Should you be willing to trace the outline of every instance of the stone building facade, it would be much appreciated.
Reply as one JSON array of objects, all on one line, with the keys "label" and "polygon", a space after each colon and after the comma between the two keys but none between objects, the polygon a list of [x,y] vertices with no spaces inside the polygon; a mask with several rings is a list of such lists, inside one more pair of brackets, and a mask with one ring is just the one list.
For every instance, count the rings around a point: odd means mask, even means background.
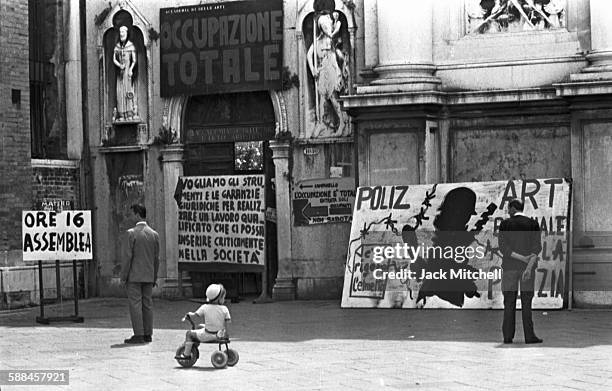
[{"label": "stone building facade", "polygon": [[[93,210],[94,259],[80,275],[80,283],[94,295],[123,294],[118,280],[123,232],[130,226],[129,205],[141,201],[149,210],[149,223],[160,232],[163,247],[158,295],[177,296],[181,279],[187,295],[198,295],[211,277],[228,279],[246,294],[261,289],[262,279],[253,273],[212,275],[184,265],[179,272],[176,189],[179,176],[242,174],[255,166],[266,179],[267,277],[271,296],[277,299],[338,298],[341,293],[350,225],[344,204],[317,205],[307,189],[344,188],[346,193],[360,185],[415,184],[557,177],[567,177],[573,180],[570,300],[577,306],[610,305],[612,229],[610,216],[612,96],[612,9],[606,0],[494,1],[462,0],[425,1],[383,0],[290,0],[282,3],[282,80],[276,88],[247,91],[238,87],[214,95],[205,90],[162,95],[162,43],[166,39],[192,39],[194,21],[166,30],[161,23],[161,9],[200,6],[219,9],[232,2],[211,2],[127,0],[107,1],[3,1],[0,20],[2,104],[0,166],[3,190],[0,195],[2,306],[37,303],[36,267],[21,261],[21,210],[56,207]],[[118,90],[117,50],[137,64],[128,87]],[[233,139],[211,142],[209,129],[238,129]],[[257,18],[245,23],[245,39],[256,32]],[[121,45],[120,26],[126,25],[130,46]],[[54,287],[52,270],[48,270],[48,287]],[[188,65],[180,71],[188,78]],[[65,289],[70,290],[68,274]]]},{"label": "stone building facade", "polygon": [[[177,186],[180,176],[226,175],[255,171],[266,178],[267,279],[269,292],[274,299],[340,298],[350,226],[344,201],[315,200],[317,192],[304,189],[345,189],[347,200],[358,185],[439,183],[556,177],[573,178],[572,291],[574,305],[609,305],[611,228],[607,191],[610,187],[610,128],[612,121],[612,11],[606,0],[494,1],[460,0],[426,1],[384,0],[282,0],[282,56],[277,58],[271,50],[268,71],[280,73],[282,81],[273,88],[244,89],[240,84],[224,91],[160,92],[167,65],[162,59],[167,42],[203,43],[203,19],[162,26],[162,9],[218,10],[233,2],[148,0],[68,1],[55,3],[49,37],[54,49],[40,52],[40,60],[56,67],[44,77],[49,99],[37,116],[30,117],[31,95],[41,78],[28,65],[28,33],[22,29],[31,13],[22,2],[3,2],[0,35],[9,53],[2,56],[3,142],[1,165],[3,185],[1,208],[3,277],[10,267],[26,267],[20,259],[20,211],[47,203],[71,201],[74,208],[92,209],[95,250],[89,270],[83,273],[84,284],[95,295],[123,295],[118,276],[125,231],[132,223],[128,206],[142,201],[149,211],[148,221],[160,234],[163,250],[157,295],[178,296],[180,284],[187,295],[199,295],[210,278],[227,279],[245,294],[261,290],[262,278],[249,271],[223,269],[214,275],[178,261]],[[242,34],[246,43],[257,36],[258,23],[270,23],[269,14],[255,14],[232,34],[228,19],[216,18],[205,30],[230,47],[233,34]],[[194,68],[177,61],[178,76],[190,80]],[[127,78],[118,64],[135,64]],[[234,67],[232,49],[228,46],[227,67]],[[246,79],[254,77],[256,71],[239,68]],[[122,37],[120,26],[126,26],[128,44]],[[204,64],[209,57],[198,52]]]},{"label": "stone building facade", "polygon": [[[85,136],[82,120],[80,42],[80,16],[82,3],[78,1],[9,1],[1,3],[0,30],[2,71],[0,75],[2,94],[0,173],[2,189],[0,196],[0,224],[2,228],[0,239],[1,308],[10,308],[39,302],[39,284],[37,264],[23,261],[21,249],[22,233],[21,227],[21,210],[78,209],[88,207],[82,183],[87,170],[82,159],[86,150],[83,141]],[[57,297],[55,265],[44,264],[43,281],[46,297]],[[61,297],[72,296],[72,264],[60,265]],[[84,288],[88,285],[81,265],[78,266],[79,284]]]},{"label": "stone building facade", "polygon": [[[399,183],[410,184],[557,177],[573,177],[573,290],[575,305],[609,304],[609,254],[611,221],[605,189],[609,188],[611,78],[609,64],[612,43],[611,10],[605,0],[584,0],[519,2],[366,0],[361,1],[301,0],[283,1],[283,87],[237,94],[180,93],[160,96],[162,40],[189,40],[198,21],[164,30],[159,17],[162,9],[195,6],[222,6],[228,2],[127,1],[89,3],[86,11],[88,117],[92,172],[95,179],[96,247],[100,294],[120,294],[118,277],[121,234],[130,224],[126,210],[132,201],[144,202],[150,212],[150,224],[160,232],[164,250],[159,295],[177,296],[180,278],[190,294],[197,294],[201,277],[188,268],[179,272],[175,191],[179,175],[233,174],[236,168],[228,156],[237,151],[238,139],[229,144],[202,143],[192,124],[207,128],[212,122],[245,126],[233,120],[253,110],[265,126],[274,126],[276,132],[265,141],[271,197],[268,207],[274,229],[265,242],[274,248],[268,273],[272,297],[279,299],[338,298],[341,291],[350,223],[316,216],[322,211],[297,200],[297,190],[324,183],[366,185]],[[121,21],[128,21],[138,56],[138,120],[120,123],[115,120],[110,55]]]},{"label": "stone building facade", "polygon": [[[179,276],[186,295],[202,295],[202,285],[208,277],[186,264],[179,273],[177,206],[175,191],[179,176],[221,174],[228,175],[240,171],[234,156],[253,142],[260,143],[264,159],[262,172],[266,179],[267,251],[269,294],[278,299],[336,298],[340,296],[345,249],[342,244],[348,236],[350,224],[344,223],[295,227],[292,209],[291,189],[304,179],[329,178],[332,170],[336,177],[347,178],[353,190],[355,176],[352,128],[347,113],[341,110],[340,95],[351,92],[358,73],[355,50],[361,40],[356,35],[359,19],[355,3],[342,1],[304,2],[298,1],[282,2],[282,58],[272,59],[282,66],[282,85],[271,90],[263,89],[238,93],[231,89],[226,93],[209,94],[204,90],[161,96],[163,44],[174,40],[191,43],[194,27],[200,29],[200,20],[190,20],[188,27],[165,28],[160,21],[160,9],[185,7],[222,8],[232,2],[144,1],[128,1],[88,3],[85,19],[87,23],[88,118],[96,210],[96,250],[101,294],[123,294],[118,279],[120,267],[120,250],[124,232],[133,222],[129,219],[129,204],[142,201],[149,212],[148,221],[160,234],[162,243],[161,280],[156,295],[171,296],[179,295]],[[138,101],[139,119],[132,121],[117,121],[114,112],[116,101],[114,65],[109,60],[111,49],[118,41],[118,28],[123,24],[129,25],[129,38],[136,48],[138,72],[134,86]],[[216,136],[195,130],[192,123],[201,128],[220,126],[244,129],[244,133],[222,143],[204,143],[200,140]],[[342,51],[334,52],[336,59],[325,68],[321,52],[315,60],[313,41],[317,40],[319,50],[328,50],[331,39],[343,41]],[[261,278],[246,272],[242,277],[243,294],[261,289]],[[325,78],[327,91],[324,95],[315,85],[313,73],[314,68],[322,69],[320,81]],[[249,141],[247,127],[255,124],[268,132]],[[316,8],[329,16],[316,27],[313,40],[313,18]],[[181,68],[180,77],[189,76],[189,71]],[[269,16],[260,11],[260,21]]]},{"label": "stone building facade", "polygon": [[397,0],[365,0],[365,73],[369,80],[344,98],[344,107],[355,121],[360,185],[376,185],[395,180],[400,172],[406,183],[464,182],[515,179],[561,177],[573,179],[573,188],[570,267],[573,278],[569,283],[572,304],[578,306],[609,305],[611,301],[610,253],[612,218],[608,212],[610,201],[606,194],[612,185],[610,174],[612,116],[611,39],[612,6],[606,1],[465,1],[409,2]]}]

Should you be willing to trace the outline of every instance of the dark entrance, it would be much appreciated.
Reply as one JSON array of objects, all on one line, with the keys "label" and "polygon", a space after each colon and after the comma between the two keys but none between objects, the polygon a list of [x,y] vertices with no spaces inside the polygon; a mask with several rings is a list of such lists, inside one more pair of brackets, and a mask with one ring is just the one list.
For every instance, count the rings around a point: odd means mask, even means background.
[{"label": "dark entrance", "polygon": [[[186,106],[183,118],[184,176],[236,175],[247,174],[265,174],[266,216],[276,214],[274,179],[275,172],[269,142],[275,136],[275,119],[273,106],[268,92],[259,92],[195,96],[190,98]],[[228,289],[228,297],[236,299],[240,296],[261,294],[261,274],[240,270],[241,265],[232,265],[232,273],[212,271],[208,265],[191,264],[179,265],[190,272],[195,297],[204,297],[205,290],[209,283],[221,281]],[[268,278],[268,292],[270,295],[278,268],[276,234],[276,222],[266,218],[266,270]]]}]

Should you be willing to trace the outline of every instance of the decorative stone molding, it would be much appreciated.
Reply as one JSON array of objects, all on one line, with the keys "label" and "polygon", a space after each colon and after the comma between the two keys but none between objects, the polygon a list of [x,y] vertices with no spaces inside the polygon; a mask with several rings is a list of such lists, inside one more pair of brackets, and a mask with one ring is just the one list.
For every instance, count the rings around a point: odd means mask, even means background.
[{"label": "decorative stone molding", "polygon": [[162,161],[165,163],[172,163],[183,162],[184,145],[180,144],[174,144],[167,146],[161,150],[162,156]]},{"label": "decorative stone molding", "polygon": [[273,159],[288,159],[290,155],[290,145],[288,141],[271,141],[270,144],[270,149],[272,150],[273,154]]},{"label": "decorative stone molding", "polygon": [[164,99],[164,107],[162,113],[162,126],[175,132],[177,140],[182,140],[182,124],[183,114],[189,97],[185,95],[179,95],[177,96],[173,96],[168,99]]},{"label": "decorative stone molding", "polygon": [[550,30],[566,28],[566,0],[552,0],[545,2],[541,0],[466,0],[465,8],[466,18],[466,31],[470,34],[482,34],[502,32],[514,32],[538,30]]},{"label": "decorative stone molding", "polygon": [[287,110],[285,98],[282,92],[273,90],[271,90],[270,93],[271,100],[274,108],[274,112],[276,121],[276,135],[282,134],[286,134],[290,132],[288,125]]}]

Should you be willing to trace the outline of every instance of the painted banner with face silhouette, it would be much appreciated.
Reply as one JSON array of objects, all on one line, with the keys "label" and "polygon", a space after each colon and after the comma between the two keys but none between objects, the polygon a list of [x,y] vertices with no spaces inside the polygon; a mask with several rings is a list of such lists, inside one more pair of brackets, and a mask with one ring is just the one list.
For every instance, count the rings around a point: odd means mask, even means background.
[{"label": "painted banner with face silhouette", "polygon": [[502,279],[502,257],[498,241],[499,228],[502,221],[508,217],[508,203],[516,197],[524,202],[524,215],[536,221],[539,225],[542,248],[535,267],[533,308],[561,308],[566,294],[568,241],[570,225],[571,180],[559,178],[506,181],[363,187],[357,189],[346,265],[341,307],[393,308],[503,308]]}]

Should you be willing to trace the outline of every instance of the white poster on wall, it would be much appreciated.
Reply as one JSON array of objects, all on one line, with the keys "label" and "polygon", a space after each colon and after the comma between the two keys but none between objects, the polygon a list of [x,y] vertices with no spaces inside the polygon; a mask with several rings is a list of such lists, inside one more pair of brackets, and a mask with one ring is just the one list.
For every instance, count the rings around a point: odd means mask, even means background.
[{"label": "white poster on wall", "polygon": [[178,203],[178,258],[180,262],[225,263],[231,264],[264,265],[265,259],[265,198],[264,189],[265,179],[264,175],[232,175],[230,176],[206,176],[180,177],[175,196]]}]

